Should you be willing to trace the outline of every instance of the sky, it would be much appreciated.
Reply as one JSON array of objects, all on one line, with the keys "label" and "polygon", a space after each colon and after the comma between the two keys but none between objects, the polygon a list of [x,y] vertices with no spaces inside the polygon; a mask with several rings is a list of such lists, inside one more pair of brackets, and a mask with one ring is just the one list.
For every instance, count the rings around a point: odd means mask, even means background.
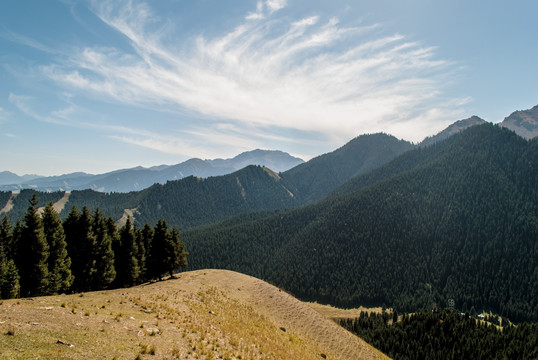
[{"label": "sky", "polygon": [[281,150],[306,160],[334,150],[360,134],[384,132],[415,143],[438,132],[455,121],[476,115],[495,124],[514,111],[528,109],[538,104],[538,2],[534,0],[458,0],[444,1],[422,0],[259,0],[100,0],[2,0],[0,8],[0,169],[22,174],[57,175],[79,171],[96,174],[124,168],[179,163],[191,158],[230,158],[242,152],[256,149]]}]

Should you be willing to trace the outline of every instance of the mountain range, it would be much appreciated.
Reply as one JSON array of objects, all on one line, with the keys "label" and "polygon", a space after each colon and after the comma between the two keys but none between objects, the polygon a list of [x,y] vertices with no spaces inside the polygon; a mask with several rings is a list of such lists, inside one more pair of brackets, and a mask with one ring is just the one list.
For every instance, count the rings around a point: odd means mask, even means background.
[{"label": "mountain range", "polygon": [[[226,175],[250,165],[259,165],[267,167],[276,172],[285,172],[305,162],[282,151],[257,150],[242,153],[231,159],[223,159],[205,160],[194,158],[175,165],[166,165],[154,166],[149,168],[139,167],[118,170],[96,175],[79,172],[56,176],[25,175],[21,176],[8,171],[0,172],[0,191],[16,191],[24,189],[32,189],[40,191],[65,191],[90,189],[101,192],[122,192],[139,191],[149,187],[154,184],[164,184],[168,181],[178,180],[190,176],[205,178],[215,176]],[[505,118],[501,125],[528,139],[538,136],[538,105],[529,110],[517,111]],[[476,116],[458,121],[436,135],[426,138],[417,145],[426,146],[455,134],[471,126],[486,123],[483,119]],[[336,176],[330,180],[335,183],[341,183],[340,178],[348,176],[345,169],[339,169],[345,173],[332,173]],[[379,164],[365,160],[363,168],[357,172],[367,171]],[[412,144],[401,141],[402,149],[409,149]],[[288,174],[293,177],[295,173],[300,173],[304,170],[295,169]],[[317,160],[313,159],[306,167],[314,166]],[[332,160],[337,161],[341,156],[337,152]],[[319,198],[319,194],[312,194],[312,200]],[[348,145],[342,152],[349,151],[352,145]],[[326,177],[320,175],[323,181],[327,181]]]},{"label": "mountain range", "polygon": [[[64,219],[72,206],[98,208],[116,220],[131,215],[138,226],[164,218],[171,224],[179,227],[189,252],[190,269],[225,268],[255,276],[280,286],[300,298],[347,307],[358,305],[392,306],[401,311],[442,307],[451,299],[462,309],[493,311],[516,321],[538,320],[538,254],[536,248],[538,227],[538,139],[525,139],[506,127],[515,117],[529,119],[535,108],[525,112],[516,112],[496,126],[475,117],[460,121],[421,144],[415,145],[386,134],[361,135],[340,148],[282,172],[276,172],[267,167],[251,165],[227,175],[203,178],[193,176],[129,193],[102,193],[91,190],[43,193],[38,194],[41,206],[50,201],[63,205],[60,214]],[[34,191],[24,189],[18,194],[0,191],[0,211],[15,219],[21,218]]]},{"label": "mountain range", "polygon": [[305,161],[281,151],[257,150],[242,153],[231,159],[223,159],[205,160],[194,158],[175,165],[161,165],[148,168],[140,167],[118,170],[98,175],[94,175],[81,172],[73,173],[57,176],[41,177],[37,175],[29,175],[19,176],[8,171],[0,173],[0,190],[7,191],[26,189],[32,189],[42,191],[66,191],[90,189],[101,192],[126,192],[142,190],[156,183],[163,184],[168,181],[181,179],[190,176],[195,176],[204,178],[228,174],[250,165],[262,165],[278,171],[285,171]]},{"label": "mountain range", "polygon": [[[190,176],[205,178],[229,174],[241,169],[249,165],[259,165],[267,167],[276,172],[285,172],[305,162],[282,151],[257,150],[242,153],[231,159],[223,159],[205,160],[194,158],[175,165],[166,165],[154,166],[149,168],[139,167],[118,170],[96,175],[79,172],[56,176],[24,175],[20,176],[8,171],[0,172],[0,191],[16,191],[24,189],[32,189],[40,191],[65,191],[90,189],[101,192],[122,192],[139,191],[149,187],[154,184],[164,184],[168,181],[178,180]],[[531,109],[522,111],[517,111],[505,118],[501,125],[528,139],[538,136],[538,105]],[[424,139],[418,146],[426,146],[451,136],[471,126],[486,123],[483,119],[473,115],[470,119],[459,120],[438,134]],[[338,179],[349,177],[348,170],[344,167],[338,169],[343,172],[333,173],[333,178],[327,177],[321,174],[317,177],[322,181],[332,181],[335,185],[343,182]],[[362,171],[367,171],[380,164],[365,158],[363,167],[350,175],[356,175]],[[340,153],[334,153],[332,160],[338,162],[342,152],[351,151],[352,144],[348,144]],[[402,150],[408,150],[413,145],[402,140],[400,144]],[[303,172],[302,168],[290,171],[288,175],[292,177]],[[311,201],[319,199],[320,194],[311,193]],[[315,159],[304,167],[314,166],[318,160]],[[380,155],[381,162],[383,156],[391,154]],[[325,169],[330,172],[329,168]]]}]

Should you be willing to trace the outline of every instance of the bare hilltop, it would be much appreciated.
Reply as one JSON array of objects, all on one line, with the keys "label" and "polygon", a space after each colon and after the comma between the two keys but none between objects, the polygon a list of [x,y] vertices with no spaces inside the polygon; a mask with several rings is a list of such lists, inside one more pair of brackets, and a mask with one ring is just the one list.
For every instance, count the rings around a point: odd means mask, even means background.
[{"label": "bare hilltop", "polygon": [[256,278],[227,270],[200,270],[178,274],[176,278],[126,289],[22,299],[4,300],[0,306],[0,358],[5,359],[275,359],[383,359],[387,357],[354,335],[348,332],[307,304],[276,287]]}]

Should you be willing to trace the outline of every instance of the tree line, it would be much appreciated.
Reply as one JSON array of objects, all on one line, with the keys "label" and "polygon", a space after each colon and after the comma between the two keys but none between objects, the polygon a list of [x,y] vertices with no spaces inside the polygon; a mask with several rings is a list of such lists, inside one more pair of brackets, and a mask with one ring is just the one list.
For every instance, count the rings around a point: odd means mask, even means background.
[{"label": "tree line", "polygon": [[37,209],[38,201],[34,193],[23,219],[19,219],[13,227],[8,216],[4,216],[0,226],[0,298],[7,298],[48,295],[61,293],[108,289],[131,286],[155,279],[160,279],[167,273],[171,274],[180,267],[187,266],[187,254],[176,227],[170,228],[165,220],[158,220],[154,227],[146,223],[142,228],[135,226],[129,218],[123,226],[119,227],[112,217],[105,217],[98,207],[93,213],[85,206],[80,211],[74,206],[63,223],[50,201],[41,212]]},{"label": "tree line", "polygon": [[391,314],[384,312],[380,314],[362,312],[359,318],[338,320],[339,324],[360,337],[392,358],[398,359],[538,359],[538,324],[523,323],[516,326],[505,323],[502,328],[496,325],[474,318],[467,313],[463,314],[457,311],[444,310],[442,311],[425,311],[399,316],[395,313]]}]

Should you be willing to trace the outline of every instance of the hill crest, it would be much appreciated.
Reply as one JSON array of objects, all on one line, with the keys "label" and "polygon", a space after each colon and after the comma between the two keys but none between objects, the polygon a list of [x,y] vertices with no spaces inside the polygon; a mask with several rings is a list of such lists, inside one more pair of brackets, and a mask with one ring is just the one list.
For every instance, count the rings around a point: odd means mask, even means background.
[{"label": "hill crest", "polygon": [[5,301],[0,306],[1,327],[4,333],[12,330],[13,336],[1,336],[3,356],[21,358],[38,355],[43,358],[85,359],[89,353],[96,358],[134,358],[139,354],[148,354],[153,349],[158,358],[178,357],[184,359],[220,357],[229,359],[256,358],[317,359],[382,359],[386,357],[377,350],[285,292],[259,279],[227,270],[201,270],[178,274],[176,279],[126,289]]}]

